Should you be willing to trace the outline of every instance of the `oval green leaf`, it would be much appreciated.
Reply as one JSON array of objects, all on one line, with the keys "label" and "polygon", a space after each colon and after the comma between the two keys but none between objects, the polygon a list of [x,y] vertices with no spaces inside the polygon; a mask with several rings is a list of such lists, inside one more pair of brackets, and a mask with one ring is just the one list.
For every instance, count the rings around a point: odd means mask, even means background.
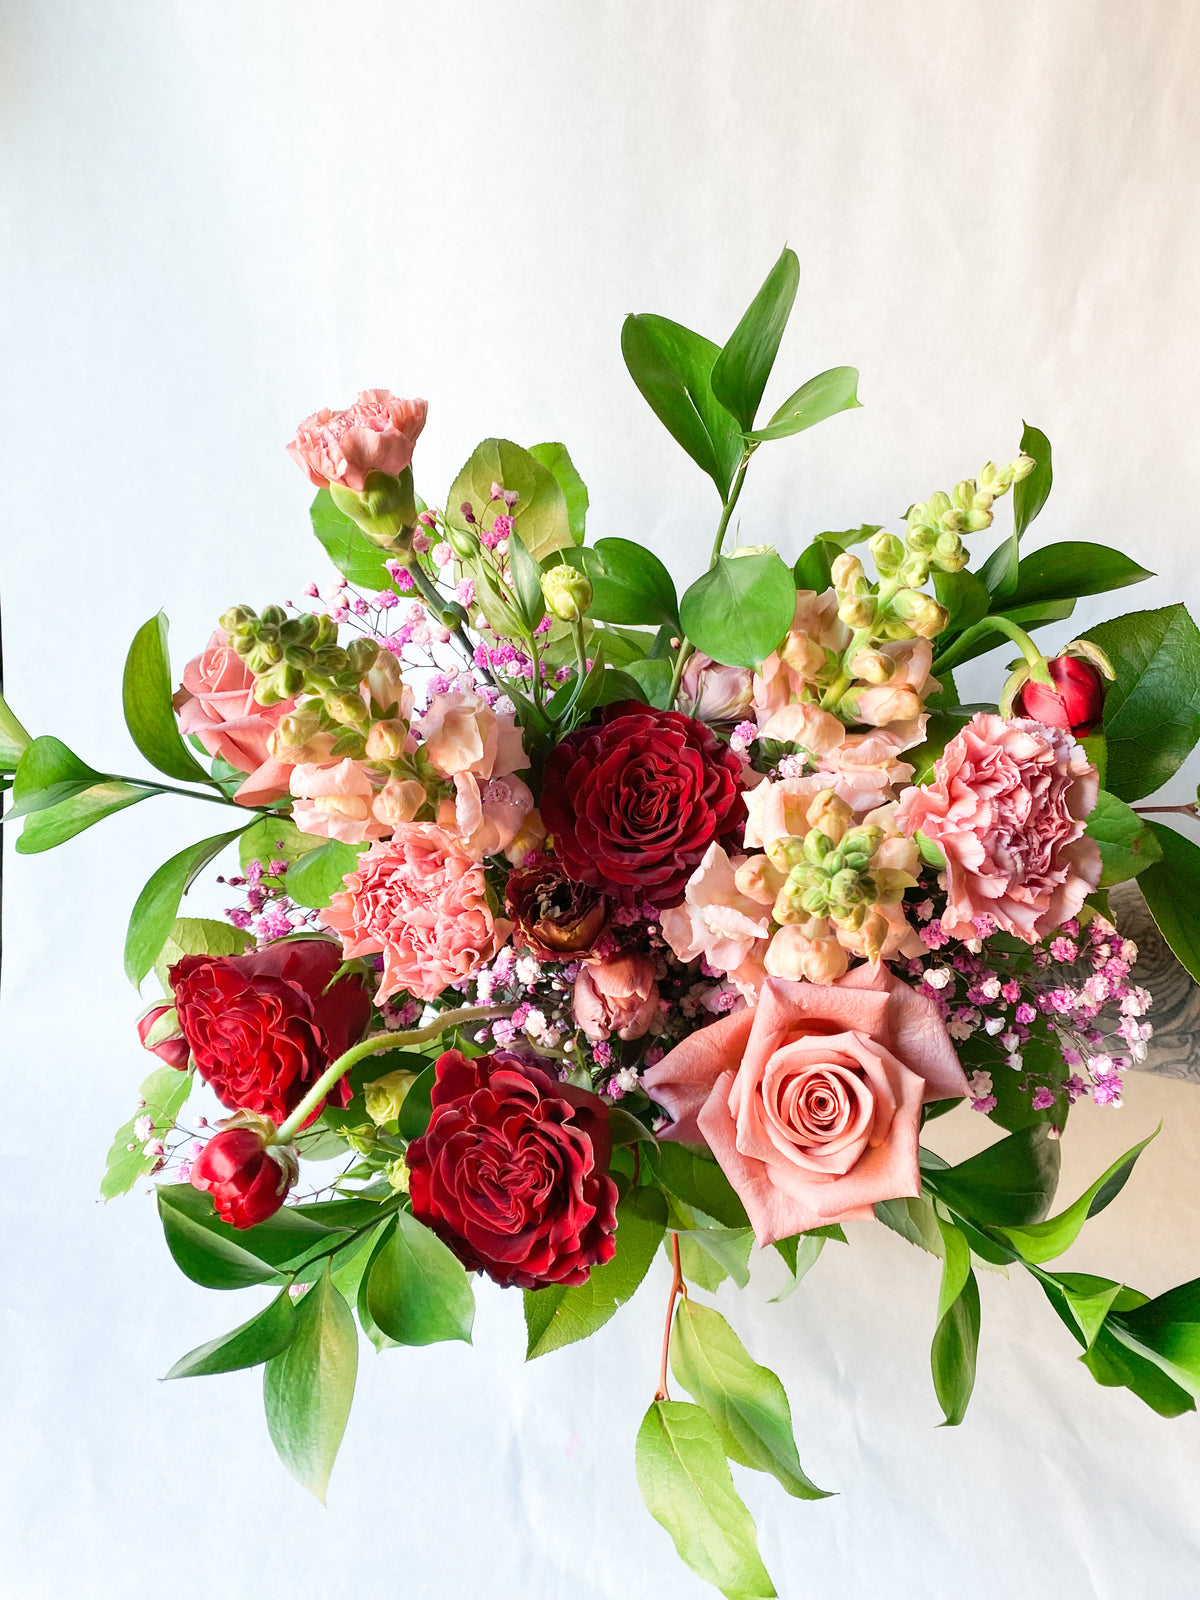
[{"label": "oval green leaf", "polygon": [[180,734],[172,703],[172,684],[168,648],[168,623],[164,612],[160,611],[140,628],[132,641],[124,667],[122,694],[124,717],[133,741],[143,756],[159,771],[178,780],[211,784],[210,775],[193,756]]},{"label": "oval green leaf", "polygon": [[680,618],[684,631],[694,645],[719,663],[756,669],[775,650],[790,627],[795,613],[796,591],[791,571],[775,552],[745,556],[720,556],[713,568],[689,588],[681,601]]},{"label": "oval green leaf", "polygon": [[460,1262],[432,1231],[403,1210],[397,1214],[394,1230],[371,1264],[367,1288],[367,1306],[374,1323],[397,1344],[424,1345],[451,1339],[470,1343],[475,1306],[472,1286]]},{"label": "oval green leaf", "polygon": [[195,1376],[216,1375],[259,1365],[281,1353],[290,1343],[295,1331],[295,1312],[290,1295],[285,1288],[264,1310],[231,1332],[203,1344],[178,1360],[165,1376],[166,1380]]},{"label": "oval green leaf", "polygon": [[349,1417],[356,1379],[358,1354],[357,1334],[351,1312],[326,1271],[297,1304],[293,1339],[283,1351],[267,1362],[264,1373],[264,1400],[269,1434],[284,1465],[297,1481],[323,1503],[334,1461]]}]

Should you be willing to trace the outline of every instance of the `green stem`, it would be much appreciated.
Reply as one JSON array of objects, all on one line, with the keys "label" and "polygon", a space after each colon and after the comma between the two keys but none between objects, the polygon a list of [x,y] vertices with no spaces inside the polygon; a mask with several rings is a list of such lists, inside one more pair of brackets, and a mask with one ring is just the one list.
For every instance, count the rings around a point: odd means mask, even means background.
[{"label": "green stem", "polygon": [[678,694],[683,672],[687,662],[694,650],[689,640],[682,638],[678,650],[668,698],[668,708],[673,708]]},{"label": "green stem", "polygon": [[[436,586],[423,570],[415,553],[407,568],[424,602],[440,623],[447,605],[446,598],[440,594]],[[461,622],[455,622],[452,633],[470,665],[474,665],[474,648]]]},{"label": "green stem", "polygon": [[374,1054],[419,1044],[436,1037],[448,1029],[484,1020],[511,1015],[515,1007],[466,1007],[441,1013],[428,1024],[413,1030],[383,1034],[362,1040],[338,1057],[315,1082],[301,1101],[277,1130],[272,1143],[287,1143],[338,1082],[357,1062]]},{"label": "green stem", "polygon": [[274,807],[252,807],[243,805],[222,794],[214,795],[200,791],[159,783],[153,780],[117,775],[108,775],[109,781],[120,782],[159,793],[169,793],[204,801],[233,807],[243,813],[274,814]]},{"label": "green stem", "polygon": [[1049,673],[1045,658],[1028,633],[1009,618],[1001,613],[987,616],[963,632],[932,665],[934,675],[951,669],[967,658],[972,647],[991,632],[999,632],[1017,645],[1029,666],[1032,680],[1053,688],[1053,681]]},{"label": "green stem", "polygon": [[722,546],[732,512],[736,504],[743,485],[751,454],[749,451],[743,458],[724,506],[716,534],[710,558],[710,571],[722,553]]}]

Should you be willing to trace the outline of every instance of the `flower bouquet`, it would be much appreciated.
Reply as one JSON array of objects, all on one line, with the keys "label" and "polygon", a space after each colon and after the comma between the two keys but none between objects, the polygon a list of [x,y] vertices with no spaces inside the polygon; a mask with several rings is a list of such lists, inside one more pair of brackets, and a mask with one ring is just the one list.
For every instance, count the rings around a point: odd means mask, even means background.
[{"label": "flower bouquet", "polygon": [[[1196,806],[1134,808],[1176,771],[1200,736],[1200,633],[1182,605],[1125,614],[1092,629],[1047,660],[1034,636],[1089,596],[1149,577],[1125,552],[1090,542],[1021,548],[1052,487],[1049,441],[1027,425],[1015,459],[913,503],[898,523],[816,534],[791,567],[771,542],[732,545],[733,514],[756,452],[858,405],[853,368],[809,379],[762,422],[759,408],[797,288],[797,258],[786,249],[723,347],[657,315],[629,316],[621,344],[634,384],[714,486],[721,504],[708,568],[681,594],[655,554],[623,537],[586,542],[587,492],[563,445],[483,441],[437,507],[417,497],[412,462],[427,405],[377,390],[304,421],[288,449],[316,487],[311,526],[340,576],[294,602],[231,606],[174,689],[161,613],[136,633],[125,668],[122,705],[133,743],[165,781],[101,773],[53,736],[31,737],[0,701],[0,762],[21,854],[46,850],[155,793],[183,792],[227,809],[224,831],[182,847],[136,896],[124,944],[129,980],[159,986],[137,1027],[157,1062],[111,1149],[101,1191],[111,1198],[151,1175],[168,1248],[183,1273],[210,1288],[277,1287],[265,1310],[177,1361],[172,1379],[263,1365],[267,1428],[288,1471],[322,1499],[353,1397],[360,1329],[377,1348],[471,1339],[474,1273],[521,1291],[531,1359],[593,1334],[635,1293],[661,1249],[671,1266],[661,1361],[649,1356],[635,1467],[646,1503],[692,1569],[732,1598],[774,1595],[727,1461],[773,1475],[790,1496],[823,1496],[799,1463],[785,1391],[702,1296],[728,1277],[745,1288],[752,1245],[782,1257],[792,1286],[869,1220],[942,1260],[931,1357],[933,1389],[948,1424],[962,1421],[972,1391],[980,1317],[977,1263],[1032,1273],[1101,1385],[1125,1385],[1164,1417],[1193,1409],[1200,1390],[1200,1279],[1161,1296],[1052,1265],[1124,1184],[1148,1138],[1055,1210],[1060,1137],[1076,1100],[1119,1106],[1123,1071],[1144,1057],[1151,1032],[1133,946],[1111,922],[1105,891],[1136,875],[1167,942],[1200,978],[1200,847],[1151,811],[1194,824]],[[957,1107],[997,1125],[983,1153],[952,1166],[922,1143],[926,1124]],[[223,920],[179,914],[198,875],[235,857],[218,878],[232,901]],[[999,648],[1016,659],[995,671],[992,703],[962,703],[955,672]],[[1013,524],[982,562],[970,561],[1007,495]]]}]

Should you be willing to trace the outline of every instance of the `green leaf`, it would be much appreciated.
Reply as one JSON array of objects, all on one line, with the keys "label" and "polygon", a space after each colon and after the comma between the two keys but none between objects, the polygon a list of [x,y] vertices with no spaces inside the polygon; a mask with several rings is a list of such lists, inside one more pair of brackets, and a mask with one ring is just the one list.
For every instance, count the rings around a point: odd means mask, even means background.
[{"label": "green leaf", "polygon": [[1013,487],[1013,531],[1010,537],[990,555],[980,572],[980,577],[994,598],[996,609],[1006,608],[1017,593],[1019,582],[1019,542],[1027,528],[1040,512],[1050,492],[1053,479],[1051,445],[1043,432],[1025,423],[1020,448],[1036,462],[1033,472]]},{"label": "green leaf", "polygon": [[216,957],[241,954],[253,941],[249,934],[228,924],[208,919],[179,918],[173,923],[154,963],[154,970],[165,994],[170,994],[169,969],[186,955],[202,955]]},{"label": "green leaf", "polygon": [[715,565],[686,591],[680,606],[681,623],[688,638],[715,661],[740,667],[757,667],[775,650],[791,625],[795,612],[795,586],[791,572],[775,552],[754,555],[719,557]]},{"label": "green leaf", "polygon": [[159,1213],[170,1252],[183,1274],[205,1287],[224,1290],[244,1287],[256,1283],[274,1283],[312,1258],[347,1241],[347,1230],[329,1228],[286,1206],[264,1222],[248,1229],[234,1229],[218,1218],[210,1195],[184,1183],[163,1183],[156,1187]]},{"label": "green leaf", "polygon": [[277,814],[260,817],[241,833],[239,845],[239,860],[243,873],[252,862],[259,862],[265,869],[272,861],[281,860],[291,867],[305,855],[321,847],[325,841],[319,836],[303,832],[286,816]]},{"label": "green leaf", "polygon": [[881,529],[880,525],[862,525],[858,528],[839,532],[823,532],[815,537],[796,562],[793,571],[794,582],[797,590],[811,590],[819,593],[830,587],[832,566],[837,556],[854,545],[865,542]]},{"label": "green leaf", "polygon": [[475,1307],[472,1286],[462,1264],[432,1231],[407,1212],[397,1212],[394,1229],[372,1263],[367,1284],[367,1304],[375,1324],[399,1345],[424,1345],[451,1339],[470,1343]]},{"label": "green leaf", "polygon": [[147,1139],[162,1139],[174,1126],[176,1118],[190,1091],[193,1076],[190,1071],[181,1072],[166,1066],[154,1070],[141,1085],[138,1096],[145,1103],[114,1135],[100,1187],[101,1197],[106,1201],[129,1191],[139,1179],[149,1174],[156,1158],[145,1158],[142,1153],[145,1140],[138,1140],[134,1131],[135,1122],[144,1117],[151,1117],[152,1130]]},{"label": "green leaf", "polygon": [[775,1249],[783,1257],[792,1279],[781,1292],[772,1298],[772,1303],[778,1303],[788,1298],[819,1259],[827,1240],[821,1234],[807,1234],[776,1241]]},{"label": "green leaf", "polygon": [[127,977],[136,987],[150,970],[160,954],[173,927],[181,899],[201,871],[238,837],[242,830],[238,829],[194,843],[169,860],[154,873],[142,890],[134,906],[127,929],[124,954],[124,966]]},{"label": "green leaf", "polygon": [[679,1304],[670,1340],[671,1367],[677,1381],[709,1415],[716,1428],[726,1455],[741,1465],[773,1475],[789,1495],[803,1499],[819,1499],[829,1496],[807,1477],[798,1460],[789,1405],[783,1385],[774,1373],[753,1361],[733,1329],[717,1312],[684,1299]]},{"label": "green leaf", "polygon": [[0,693],[0,772],[10,773],[14,771],[21,758],[33,740]]},{"label": "green leaf", "polygon": [[551,553],[574,545],[565,494],[554,474],[529,452],[509,440],[493,438],[482,441],[461,470],[447,497],[446,519],[455,527],[468,528],[460,505],[470,503],[481,522],[489,505],[493,482],[520,495],[516,505],[505,513],[514,517],[514,526],[527,550],[539,564]]},{"label": "green leaf", "polygon": [[[739,1288],[746,1288],[750,1279],[748,1261],[755,1238],[751,1229],[727,1229],[707,1225],[702,1213],[690,1212],[694,1227],[679,1233],[681,1257],[685,1254],[694,1270],[688,1276],[701,1287],[709,1287],[704,1279],[712,1279],[714,1274],[698,1264],[697,1253],[707,1257],[720,1274],[712,1284],[713,1288],[727,1277],[732,1278]],[[664,1254],[671,1259],[670,1243],[664,1239]],[[677,1220],[680,1211],[677,1204],[673,1209]]]},{"label": "green leaf", "polygon": [[264,1372],[264,1402],[269,1433],[282,1462],[295,1479],[324,1504],[329,1479],[351,1409],[357,1372],[358,1350],[357,1335],[350,1309],[333,1285],[327,1270],[296,1305],[294,1336],[287,1348],[268,1362]]},{"label": "green leaf", "polygon": [[31,854],[54,848],[107,817],[154,794],[156,790],[115,780],[110,780],[93,786],[46,809],[39,809],[36,815],[29,815],[16,845],[16,853]]},{"label": "green leaf", "polygon": [[399,1136],[409,1141],[419,1137],[425,1132],[432,1112],[431,1092],[435,1079],[435,1062],[430,1062],[428,1066],[419,1071],[402,1103],[398,1123]]},{"label": "green leaf", "polygon": [[665,1189],[688,1205],[698,1208],[726,1229],[743,1230],[749,1225],[744,1206],[720,1167],[702,1148],[670,1140],[660,1144],[656,1152],[661,1180]]},{"label": "green leaf", "polygon": [[1098,1331],[1094,1343],[1080,1357],[1098,1383],[1107,1387],[1127,1387],[1162,1417],[1174,1417],[1196,1409],[1196,1399],[1156,1364],[1127,1343],[1119,1326],[1107,1321]]},{"label": "green leaf", "polygon": [[528,551],[519,533],[515,529],[509,540],[509,561],[513,582],[512,594],[519,604],[523,621],[532,632],[547,613],[541,583],[541,568]]},{"label": "green leaf", "polygon": [[291,1343],[295,1330],[296,1317],[289,1292],[285,1288],[265,1309],[231,1332],[203,1344],[178,1360],[166,1375],[167,1380],[194,1376],[215,1375],[256,1366],[280,1354]]},{"label": "green leaf", "polygon": [[928,1199],[911,1197],[874,1203],[875,1218],[912,1244],[938,1257],[944,1257],[945,1251],[941,1231],[934,1208]]},{"label": "green leaf", "polygon": [[143,756],[159,771],[180,781],[210,784],[209,774],[194,757],[180,734],[172,703],[172,682],[168,648],[168,625],[165,613],[161,611],[140,628],[133,640],[125,662],[122,692],[124,717],[133,741]]},{"label": "green leaf", "polygon": [[345,888],[344,880],[347,874],[355,870],[359,853],[353,846],[331,839],[302,856],[289,871],[287,877],[287,891],[290,897],[299,904],[314,909],[322,909],[329,905],[334,895]]},{"label": "green leaf", "polygon": [[1060,1144],[1049,1137],[1049,1127],[1044,1123],[1008,1135],[958,1166],[924,1174],[926,1186],[955,1211],[961,1208],[966,1217],[983,1226],[1021,1226],[1043,1220],[1055,1193],[1061,1157]]},{"label": "green leaf", "polygon": [[1139,884],[1149,909],[1159,929],[1175,956],[1196,981],[1200,983],[1200,850],[1194,842],[1168,827],[1150,821],[1149,826],[1160,848],[1162,858],[1141,874]]},{"label": "green leaf", "polygon": [[950,613],[950,630],[963,631],[977,623],[990,611],[991,598],[985,585],[975,573],[964,570],[956,573],[934,571],[934,586],[937,599]]},{"label": "green leaf", "polygon": [[1200,1399],[1200,1278],[1176,1287],[1132,1310],[1123,1312],[1116,1320],[1123,1336],[1132,1337],[1138,1351],[1147,1356],[1195,1400]]},{"label": "green leaf", "polygon": [[598,541],[594,548],[586,547],[572,554],[572,563],[585,573],[594,588],[588,615],[600,622],[627,625],[650,624],[679,628],[679,612],[674,583],[666,567],[652,552],[631,541],[618,538],[606,538]]},{"label": "green leaf", "polygon": [[1162,857],[1162,850],[1154,833],[1130,807],[1110,793],[1101,790],[1096,806],[1087,819],[1086,832],[1099,846],[1102,862],[1102,870],[1098,886],[1106,888],[1133,878]]},{"label": "green leaf", "polygon": [[744,448],[736,422],[714,397],[709,376],[720,352],[714,343],[670,320],[653,314],[628,315],[622,328],[621,345],[626,365],[637,387],[673,437],[714,481],[722,500],[726,499]]},{"label": "green leaf", "polygon": [[1175,773],[1200,738],[1200,632],[1182,604],[1147,611],[1132,613],[1101,624],[1083,635],[1106,651],[1116,674],[1106,693],[1103,728],[1108,749],[1107,789],[1128,802],[1151,795]]},{"label": "green leaf", "polygon": [[530,447],[529,453],[553,474],[565,497],[571,535],[577,546],[584,542],[586,517],[589,503],[588,492],[564,445],[556,442],[538,444]]},{"label": "green leaf", "polygon": [[931,1349],[931,1366],[935,1392],[945,1417],[945,1425],[955,1426],[963,1421],[974,1385],[980,1320],[980,1311],[977,1285],[970,1264],[970,1248],[967,1240],[958,1229],[938,1218],[945,1251],[937,1317],[937,1325]]},{"label": "green leaf", "polygon": [[384,566],[388,554],[369,539],[352,519],[337,508],[327,488],[320,488],[309,509],[313,531],[335,568],[354,585],[373,591],[394,590],[395,586]]},{"label": "green leaf", "polygon": [[720,403],[739,423],[743,431],[751,429],[793,305],[799,280],[799,264],[794,252],[786,246],[745,314],[717,357],[711,372],[712,391]]},{"label": "green leaf", "polygon": [[670,660],[648,658],[642,661],[630,663],[626,670],[643,692],[648,703],[661,709],[669,709],[670,690],[673,679],[673,666]]},{"label": "green leaf", "polygon": [[1020,560],[1017,587],[1009,605],[1015,607],[1052,600],[1071,599],[1107,592],[1144,581],[1155,575],[1121,552],[1106,546],[1087,542],[1064,541],[1041,548]]},{"label": "green leaf", "polygon": [[629,1300],[643,1280],[663,1236],[666,1220],[666,1204],[660,1192],[646,1187],[631,1190],[617,1206],[616,1253],[609,1262],[593,1268],[586,1283],[578,1286],[555,1285],[523,1293],[527,1333],[527,1361],[590,1336],[611,1319],[619,1307]]},{"label": "green leaf", "polygon": [[797,434],[840,412],[861,406],[856,394],[859,372],[853,367],[839,367],[823,372],[807,381],[779,407],[765,427],[746,433],[745,438],[757,442],[764,442]]},{"label": "green leaf", "polygon": [[[1104,1326],[1109,1311],[1116,1305],[1128,1300],[1131,1292],[1115,1281],[1081,1274],[1039,1274],[1038,1279],[1052,1306],[1072,1335],[1088,1350],[1092,1347]],[[1134,1301],[1145,1298],[1134,1295]]]},{"label": "green leaf", "polygon": [[[684,1278],[693,1285],[712,1294],[730,1275],[717,1259],[699,1245],[695,1233],[680,1233],[673,1236],[678,1239],[680,1256],[680,1270]],[[668,1238],[663,1240],[663,1253],[669,1259],[673,1256]]]},{"label": "green leaf", "polygon": [[639,1487],[649,1512],[670,1534],[679,1557],[700,1577],[714,1585],[730,1600],[772,1600],[777,1593],[759,1557],[753,1520],[734,1488],[719,1435],[707,1413],[697,1405],[655,1400],[646,1414],[637,1436],[636,1465]]}]

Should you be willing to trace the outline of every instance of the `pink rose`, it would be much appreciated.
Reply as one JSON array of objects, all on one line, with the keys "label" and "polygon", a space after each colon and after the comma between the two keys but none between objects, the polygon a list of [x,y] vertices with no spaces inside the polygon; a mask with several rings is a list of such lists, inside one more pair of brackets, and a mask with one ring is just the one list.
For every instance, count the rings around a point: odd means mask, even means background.
[{"label": "pink rose", "polygon": [[292,458],[306,470],[312,483],[318,488],[339,484],[362,494],[368,474],[375,472],[397,477],[410,465],[416,441],[426,423],[427,401],[420,399],[398,399],[385,389],[363,391],[352,407],[336,412],[324,408],[302,422],[287,449]]},{"label": "pink rose", "polygon": [[678,708],[695,718],[706,723],[737,722],[745,716],[750,707],[754,676],[746,669],[719,664],[701,652],[695,651],[688,659],[682,675],[677,703]]},{"label": "pink rose", "polygon": [[206,649],[183,668],[182,687],[173,698],[182,734],[197,736],[210,755],[251,776],[234,797],[248,804],[265,804],[288,792],[288,770],[272,759],[267,744],[282,718],[293,710],[296,702],[288,700],[269,707],[260,706],[254,698],[255,675],[230,646],[223,630],[213,632]]},{"label": "pink rose", "polygon": [[642,1079],[646,1090],[676,1121],[666,1137],[707,1143],[744,1204],[760,1246],[838,1221],[871,1219],[875,1202],[920,1194],[918,1140],[921,1103],[968,1093],[966,1081],[935,1001],[893,978],[885,967],[860,967],[834,985],[769,979],[754,1010],[736,1013],[688,1036]]},{"label": "pink rose", "polygon": [[528,761],[523,748],[521,731],[511,714],[496,714],[479,695],[458,691],[432,695],[428,708],[416,724],[425,753],[437,768],[449,778],[466,771],[485,778],[507,776],[528,766]]},{"label": "pink rose", "polygon": [[978,713],[948,745],[935,766],[935,782],[905,791],[895,816],[899,829],[911,837],[919,830],[938,845],[946,856],[948,900],[941,924],[952,937],[973,938],[972,919],[989,914],[1003,930],[1034,944],[1078,912],[1087,894],[1098,885],[1102,866],[1097,844],[1085,835],[1085,821],[1098,801],[1098,774],[1070,733],[1026,719],[1007,721],[994,713]]},{"label": "pink rose", "polygon": [[300,831],[350,844],[379,839],[391,831],[388,824],[379,820],[374,813],[375,788],[364,768],[349,758],[331,766],[300,764],[290,768],[290,791],[294,799],[292,819]]},{"label": "pink rose", "polygon": [[391,841],[376,843],[360,859],[357,868],[346,876],[346,891],[335,894],[323,920],[340,935],[346,959],[382,953],[385,964],[376,1000],[382,1003],[403,988],[420,1000],[434,1000],[450,983],[467,978],[495,956],[511,931],[511,924],[492,915],[483,870],[462,850],[451,835],[433,823],[400,823]]},{"label": "pink rose", "polygon": [[644,1037],[659,1013],[659,997],[654,964],[646,955],[632,954],[583,965],[576,980],[573,993],[573,1008],[576,1021],[588,1039],[594,1042],[607,1040],[614,1031],[622,1041]]}]

